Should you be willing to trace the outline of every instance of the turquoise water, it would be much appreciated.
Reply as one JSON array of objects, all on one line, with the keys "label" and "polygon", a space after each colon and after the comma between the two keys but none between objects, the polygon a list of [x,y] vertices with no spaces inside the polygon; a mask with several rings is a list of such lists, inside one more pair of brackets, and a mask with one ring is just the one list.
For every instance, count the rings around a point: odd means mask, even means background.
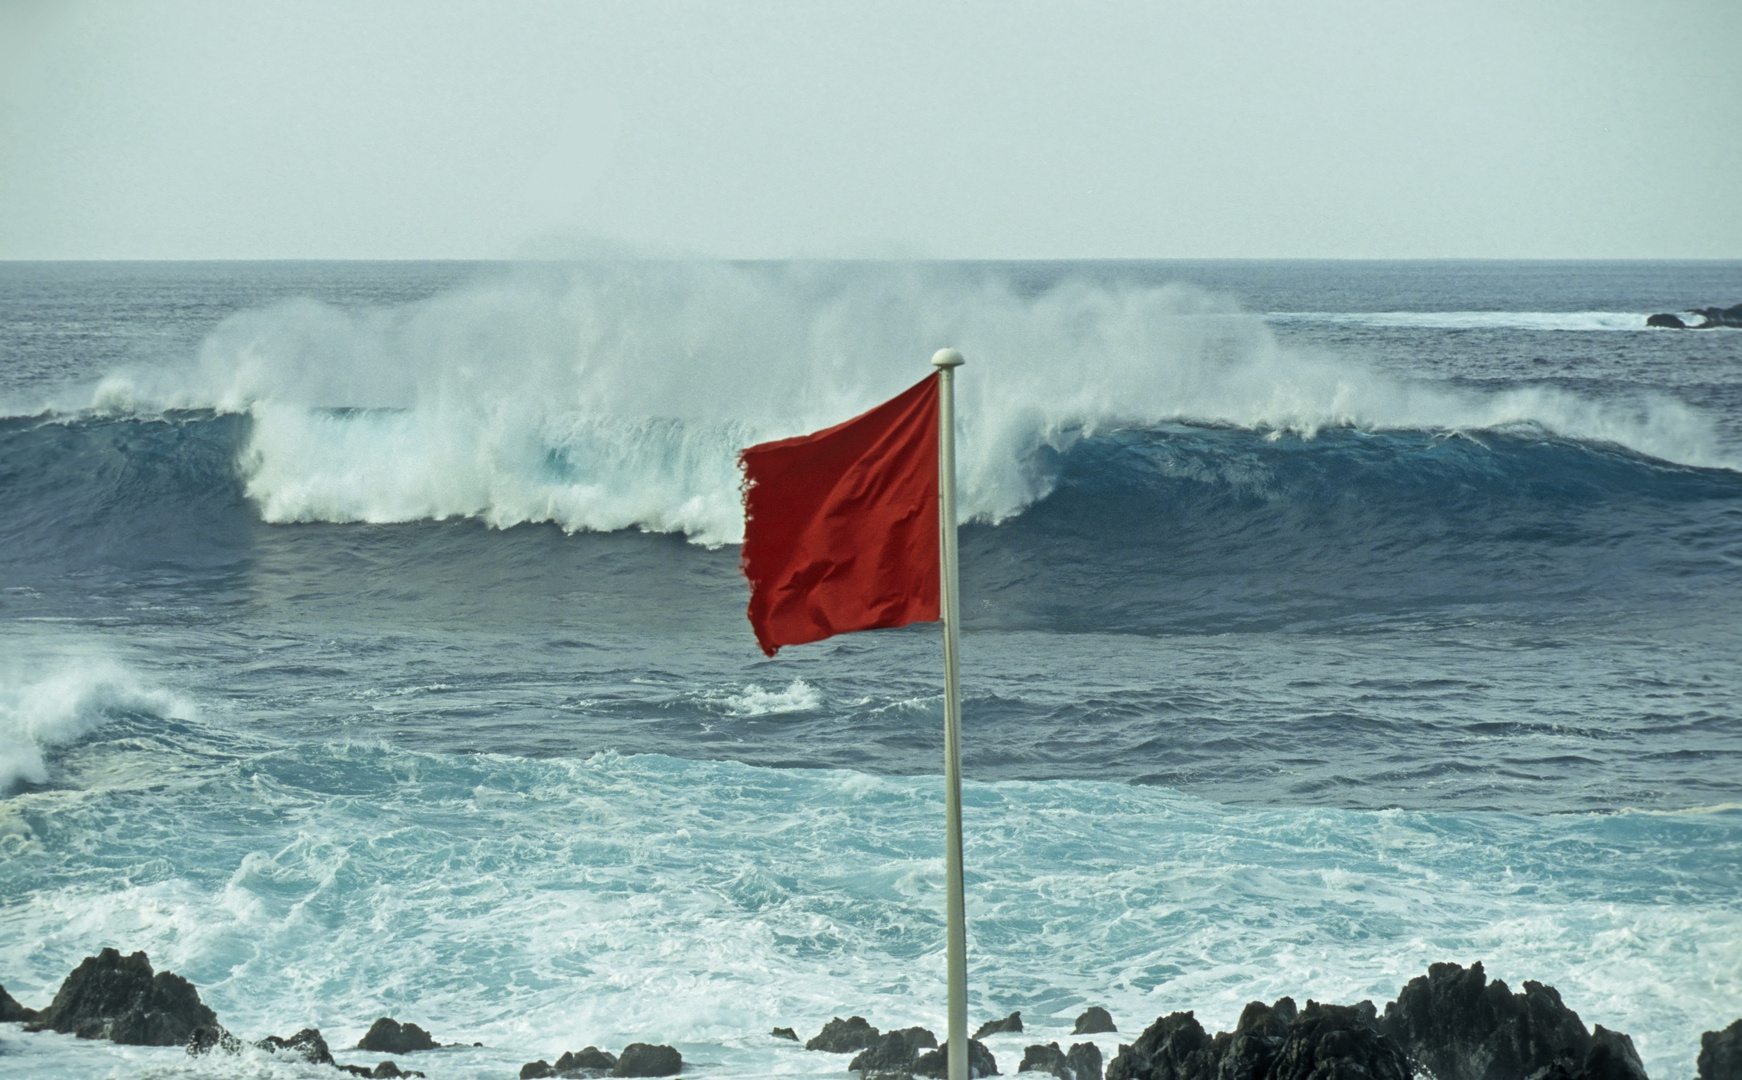
[{"label": "turquoise water", "polygon": [[[584,760],[437,755],[360,742],[278,744],[141,711],[114,721],[61,762],[68,789],[11,800],[4,819],[5,965],[13,992],[39,1001],[93,938],[124,941],[193,980],[228,1025],[250,1036],[318,1025],[334,1043],[355,1039],[378,1013],[418,1019],[444,1041],[485,1042],[487,1049],[438,1057],[444,1075],[481,1077],[577,1045],[667,1040],[718,1075],[834,1074],[841,1062],[776,1044],[763,1034],[776,1025],[812,1032],[832,1015],[858,1011],[883,1026],[940,1023],[941,795],[936,780],[603,753]],[[1654,1075],[1691,1075],[1694,1047],[1680,1033],[1713,1028],[1742,1009],[1742,921],[1732,877],[1742,850],[1742,809],[1554,816],[1234,808],[1150,787],[1074,781],[970,783],[964,792],[974,1018],[1022,1010],[1029,1035],[1061,1039],[1085,1004],[1105,1004],[1130,1034],[1154,1015],[1192,1007],[1208,1025],[1230,1027],[1246,1000],[1307,992],[1326,1000],[1384,999],[1436,959],[1484,960],[1493,977],[1550,981],[1585,1019],[1631,1032]],[[61,1061],[60,1039],[29,1047],[45,1067]],[[110,1051],[178,1065],[173,1052]]]}]

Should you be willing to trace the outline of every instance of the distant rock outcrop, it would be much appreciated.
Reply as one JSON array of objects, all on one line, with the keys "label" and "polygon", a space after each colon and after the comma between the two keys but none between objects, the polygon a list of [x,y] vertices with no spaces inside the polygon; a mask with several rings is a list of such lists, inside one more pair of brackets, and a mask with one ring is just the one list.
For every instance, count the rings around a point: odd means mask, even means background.
[{"label": "distant rock outcrop", "polygon": [[1742,303],[1726,308],[1711,307],[1691,310],[1686,314],[1697,316],[1702,320],[1691,324],[1676,313],[1659,313],[1648,316],[1647,325],[1653,327],[1702,330],[1723,327],[1742,328]]},{"label": "distant rock outcrop", "polygon": [[380,1017],[370,1028],[354,1049],[382,1053],[401,1054],[438,1048],[441,1044],[433,1040],[429,1033],[414,1023],[401,1024],[389,1017]]},{"label": "distant rock outcrop", "polygon": [[1019,1011],[1014,1011],[1006,1017],[999,1020],[990,1021],[982,1025],[972,1037],[976,1039],[982,1039],[992,1034],[1005,1033],[1021,1033],[1024,1029]]},{"label": "distant rock outcrop", "polygon": [[1742,328],[1742,304],[1737,304],[1727,308],[1713,308],[1696,309],[1693,313],[1703,316],[1707,321],[1705,325],[1692,327],[1698,329],[1721,327]]},{"label": "distant rock outcrop", "polygon": [[806,1049],[834,1053],[850,1053],[865,1049],[873,1044],[879,1037],[879,1031],[860,1016],[853,1016],[845,1020],[835,1016],[825,1025],[821,1032],[805,1044]]},{"label": "distant rock outcrop", "polygon": [[154,972],[145,952],[136,952],[123,958],[115,948],[104,948],[96,957],[87,957],[63,983],[51,1004],[30,1024],[30,1030],[50,1030],[89,1039],[107,1039],[128,1045],[183,1046],[198,1028],[218,1028],[216,1014],[201,1002],[197,990],[185,979],[170,972]]},{"label": "distant rock outcrop", "polygon": [[1705,1032],[1701,1037],[1701,1049],[1698,1059],[1698,1080],[1742,1080],[1742,1019],[1738,1019],[1722,1030]]},{"label": "distant rock outcrop", "polygon": [[1522,1080],[1558,1062],[1569,1068],[1585,1061],[1592,1039],[1577,1014],[1563,1004],[1556,989],[1527,980],[1521,993],[1513,994],[1503,981],[1488,982],[1480,961],[1466,969],[1454,963],[1431,964],[1427,975],[1413,978],[1386,1008],[1379,1027],[1402,1047],[1408,1056],[1437,1080]]},{"label": "distant rock outcrop", "polygon": [[800,1042],[799,1038],[794,1029],[787,1027],[775,1027],[770,1033],[772,1037],[778,1038],[795,1042]]},{"label": "distant rock outcrop", "polygon": [[1110,1014],[1106,1009],[1098,1006],[1091,1006],[1076,1018],[1073,1034],[1089,1034],[1113,1032],[1117,1030]]}]

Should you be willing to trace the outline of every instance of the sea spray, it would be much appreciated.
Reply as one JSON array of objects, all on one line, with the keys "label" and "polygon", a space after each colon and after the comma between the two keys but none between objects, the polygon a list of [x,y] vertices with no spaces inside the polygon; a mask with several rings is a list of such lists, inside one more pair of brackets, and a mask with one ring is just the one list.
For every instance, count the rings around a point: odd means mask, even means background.
[{"label": "sea spray", "polygon": [[962,518],[1001,522],[1049,493],[1056,479],[1049,455],[1101,430],[1181,422],[1313,435],[1326,427],[1447,431],[1526,427],[1577,440],[1612,443],[1678,464],[1734,466],[1705,415],[1663,394],[1600,401],[1544,385],[1485,391],[1386,375],[1355,359],[1283,347],[1261,317],[1245,313],[1229,298],[1187,286],[1094,285],[1072,280],[1030,295],[999,279],[922,266],[852,267],[637,263],[527,269],[403,307],[351,310],[302,299],[232,316],[213,332],[190,367],[111,376],[94,391],[98,409],[203,408],[250,412],[256,421],[239,463],[250,495],[268,521],[400,521],[472,516],[498,526],[549,520],[570,531],[634,528],[681,533],[702,544],[736,543],[742,532],[734,451],[748,443],[829,426],[893,394],[925,373],[920,360],[941,342],[960,346],[973,363],[960,388]]}]

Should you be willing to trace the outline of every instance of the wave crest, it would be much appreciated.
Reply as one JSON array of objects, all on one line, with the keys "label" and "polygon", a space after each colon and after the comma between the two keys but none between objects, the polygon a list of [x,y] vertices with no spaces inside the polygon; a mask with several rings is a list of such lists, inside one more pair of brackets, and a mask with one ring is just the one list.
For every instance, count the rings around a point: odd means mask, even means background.
[{"label": "wave crest", "polygon": [[832,425],[892,395],[930,371],[924,360],[941,344],[960,347],[971,361],[960,381],[962,517],[997,523],[1045,496],[1057,480],[1048,462],[1086,433],[1179,421],[1312,435],[1325,428],[1471,430],[1527,425],[1573,440],[1613,443],[1682,465],[1733,467],[1708,417],[1667,396],[1602,402],[1544,386],[1482,391],[1392,377],[1355,360],[1281,347],[1261,317],[1242,312],[1231,300],[1187,286],[1127,287],[1067,283],[1036,296],[961,268],[796,266],[667,263],[523,269],[403,308],[352,310],[303,299],[233,316],[212,333],[189,370],[112,376],[96,389],[95,406],[112,410],[202,408],[251,413],[255,421],[241,463],[247,492],[268,521],[394,521],[469,516],[500,526],[547,520],[572,531],[632,528],[681,533],[705,545],[736,543],[743,535],[735,452],[744,445]]},{"label": "wave crest", "polygon": [[193,718],[192,707],[171,693],[145,683],[117,663],[101,659],[71,660],[44,677],[0,676],[0,794],[21,783],[42,784],[49,779],[44,753],[49,748],[74,743],[125,713],[141,713],[184,720]]}]

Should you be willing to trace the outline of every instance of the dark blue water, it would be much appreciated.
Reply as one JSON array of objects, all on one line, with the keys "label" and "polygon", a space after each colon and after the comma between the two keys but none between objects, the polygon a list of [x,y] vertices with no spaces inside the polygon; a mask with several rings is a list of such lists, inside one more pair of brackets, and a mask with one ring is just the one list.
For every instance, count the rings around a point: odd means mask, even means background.
[{"label": "dark blue water", "polygon": [[[101,944],[143,948],[189,977],[250,1038],[313,1023],[345,1033],[389,1009],[492,1044],[441,1075],[510,1075],[519,1062],[606,1038],[672,1040],[731,1075],[835,1069],[757,1041],[774,1022],[813,1029],[835,1012],[936,1025],[940,663],[934,626],[862,634],[761,657],[744,619],[733,449],[840,420],[915,379],[938,344],[963,348],[963,674],[976,1016],[1022,1007],[1033,1032],[1099,1001],[1132,1027],[1178,1006],[1225,1026],[1252,996],[1384,997],[1432,959],[1485,959],[1495,974],[1554,982],[1587,1020],[1632,1032],[1655,1075],[1689,1072],[1699,1033],[1741,1014],[1742,656],[1742,333],[1645,330],[1645,315],[1742,299],[1742,264],[1116,264],[530,266],[392,264],[4,265],[0,273],[0,701],[0,982],[32,1005]],[[44,1074],[172,1063],[36,1038],[26,1046]]]}]

